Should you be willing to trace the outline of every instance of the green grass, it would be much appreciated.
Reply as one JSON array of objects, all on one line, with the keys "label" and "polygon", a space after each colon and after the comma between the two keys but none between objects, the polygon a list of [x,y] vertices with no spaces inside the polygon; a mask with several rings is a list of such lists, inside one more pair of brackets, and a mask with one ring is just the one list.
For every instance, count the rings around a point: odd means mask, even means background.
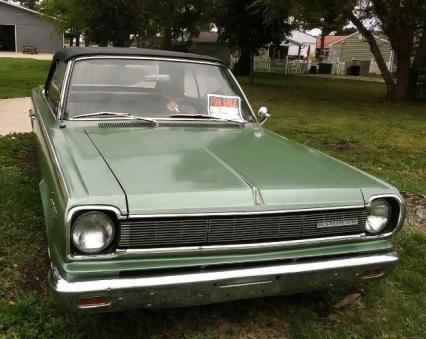
[{"label": "green grass", "polygon": [[0,99],[31,96],[31,89],[41,84],[45,81],[49,67],[50,61],[27,59],[4,58],[0,58]]},{"label": "green grass", "polygon": [[[38,189],[39,176],[35,155],[35,141],[31,134],[0,136],[0,271],[0,337],[13,338],[149,338],[337,338],[423,338],[426,331],[426,264],[426,232],[405,229],[396,236],[394,243],[402,259],[389,278],[365,287],[361,299],[339,311],[331,307],[354,289],[349,288],[311,293],[173,310],[146,310],[109,314],[83,316],[64,314],[56,308],[47,290],[46,274],[48,267],[43,221]],[[244,84],[255,107],[265,104],[269,106],[273,117],[267,124],[270,128],[284,135],[320,149],[387,179],[401,188],[414,192],[425,192],[424,171],[424,145],[425,107],[407,104],[396,105],[379,102],[383,92],[382,84],[296,77],[284,78],[260,76],[254,86]]]}]

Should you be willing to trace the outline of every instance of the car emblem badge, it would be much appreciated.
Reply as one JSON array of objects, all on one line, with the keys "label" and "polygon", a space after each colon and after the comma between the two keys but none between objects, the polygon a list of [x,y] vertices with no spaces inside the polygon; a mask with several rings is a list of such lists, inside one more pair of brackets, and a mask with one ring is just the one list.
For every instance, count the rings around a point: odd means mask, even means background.
[{"label": "car emblem badge", "polygon": [[253,190],[254,194],[254,201],[256,205],[260,205],[264,204],[263,199],[258,188],[255,187]]},{"label": "car emblem badge", "polygon": [[337,220],[331,221],[326,221],[318,222],[317,224],[317,228],[328,228],[346,226],[351,226],[358,225],[358,219],[354,218],[356,219]]}]

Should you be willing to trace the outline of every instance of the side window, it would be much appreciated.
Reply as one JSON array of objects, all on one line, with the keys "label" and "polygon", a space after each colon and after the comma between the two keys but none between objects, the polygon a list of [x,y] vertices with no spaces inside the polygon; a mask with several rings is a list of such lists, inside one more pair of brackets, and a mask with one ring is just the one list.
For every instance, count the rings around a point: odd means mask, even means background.
[{"label": "side window", "polygon": [[48,99],[54,109],[57,110],[58,108],[60,95],[64,79],[66,68],[66,63],[61,61],[56,64],[56,67],[54,73],[50,82],[47,89],[47,93]]}]

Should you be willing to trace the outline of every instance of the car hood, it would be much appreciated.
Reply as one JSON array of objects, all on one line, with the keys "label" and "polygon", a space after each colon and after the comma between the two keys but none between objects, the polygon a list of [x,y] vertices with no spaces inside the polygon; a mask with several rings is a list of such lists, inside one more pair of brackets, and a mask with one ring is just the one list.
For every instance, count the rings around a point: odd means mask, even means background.
[{"label": "car hood", "polygon": [[[366,183],[368,178],[336,160],[266,130],[256,125],[247,125],[243,128],[236,127],[222,128],[209,127],[171,128],[164,127],[152,128],[85,128],[86,133],[102,156],[126,194],[130,214],[152,214],[173,213],[271,210],[365,205],[360,186],[359,177]],[[376,187],[379,182],[369,179]]]}]

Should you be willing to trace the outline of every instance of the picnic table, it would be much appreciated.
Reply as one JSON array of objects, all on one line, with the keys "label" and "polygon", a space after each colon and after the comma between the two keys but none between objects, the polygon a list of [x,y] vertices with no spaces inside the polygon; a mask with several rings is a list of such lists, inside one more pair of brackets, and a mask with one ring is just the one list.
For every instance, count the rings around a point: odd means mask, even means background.
[{"label": "picnic table", "polygon": [[38,54],[38,51],[36,47],[32,46],[24,46],[23,49],[22,53],[27,54]]}]

